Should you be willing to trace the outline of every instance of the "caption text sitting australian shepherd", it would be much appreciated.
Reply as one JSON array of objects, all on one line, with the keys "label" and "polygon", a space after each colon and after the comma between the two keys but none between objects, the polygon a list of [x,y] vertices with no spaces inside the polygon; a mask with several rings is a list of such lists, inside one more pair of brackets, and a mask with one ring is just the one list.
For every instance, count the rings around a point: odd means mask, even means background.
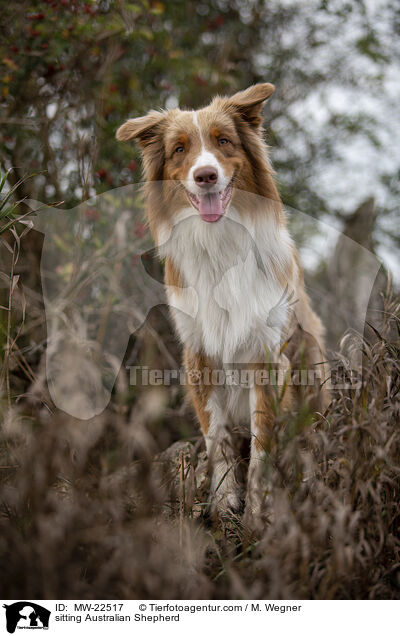
[{"label": "caption text sitting australian shepherd", "polygon": [[[206,107],[196,111],[179,110],[151,111],[145,116],[129,120],[118,129],[117,138],[122,141],[138,140],[143,154],[147,215],[150,228],[161,257],[165,258],[165,283],[175,325],[184,348],[184,362],[187,373],[201,380],[189,383],[189,393],[204,435],[212,473],[210,500],[212,509],[221,513],[239,510],[242,500],[235,435],[246,427],[252,433],[245,500],[246,514],[251,520],[263,510],[267,486],[263,476],[271,429],[276,415],[276,398],[284,410],[296,409],[299,399],[308,400],[313,410],[321,411],[326,403],[326,391],[321,387],[326,377],[322,324],[310,306],[296,250],[287,228],[285,215],[274,180],[263,137],[261,109],[275,89],[270,83],[253,86],[230,97],[217,97]],[[271,370],[271,363],[286,372],[304,367],[315,372],[315,381],[299,388],[285,379],[283,386],[273,387],[270,382],[258,381],[244,387],[226,382],[223,386],[204,381],[204,370],[238,367],[259,371]]]}]

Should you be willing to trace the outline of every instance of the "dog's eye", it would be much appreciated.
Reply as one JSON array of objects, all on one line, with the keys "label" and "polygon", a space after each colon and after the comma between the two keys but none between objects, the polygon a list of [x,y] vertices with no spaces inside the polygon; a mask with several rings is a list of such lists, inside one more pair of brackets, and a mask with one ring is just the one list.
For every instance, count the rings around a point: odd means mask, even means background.
[{"label": "dog's eye", "polygon": [[182,145],[180,145],[176,147],[174,152],[177,153],[185,152],[184,151],[184,146]]},{"label": "dog's eye", "polygon": [[224,145],[230,143],[228,139],[224,138],[219,138],[218,140],[218,144],[220,145]]}]

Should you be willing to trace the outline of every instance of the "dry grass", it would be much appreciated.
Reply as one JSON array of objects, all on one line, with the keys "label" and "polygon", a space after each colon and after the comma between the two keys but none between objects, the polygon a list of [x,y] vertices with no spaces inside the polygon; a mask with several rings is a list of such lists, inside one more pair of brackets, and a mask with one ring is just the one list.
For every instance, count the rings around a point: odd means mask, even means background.
[{"label": "dry grass", "polygon": [[[363,348],[363,381],[359,389],[337,391],[328,412],[310,427],[308,412],[278,418],[273,434],[274,444],[266,466],[272,485],[270,500],[271,521],[258,541],[248,541],[240,517],[212,525],[204,513],[207,489],[206,462],[201,438],[192,435],[196,429],[187,425],[187,440],[159,453],[180,436],[177,421],[191,422],[192,416],[184,411],[177,395],[171,399],[154,389],[127,402],[117,389],[109,409],[86,424],[58,412],[37,394],[41,369],[37,346],[30,359],[23,346],[6,349],[7,385],[2,403],[3,423],[1,434],[0,482],[0,553],[2,571],[0,595],[5,599],[90,598],[224,598],[325,599],[398,598],[400,589],[399,530],[400,472],[399,466],[400,376],[400,328],[398,300],[387,297],[384,328],[373,343],[351,340],[350,345]],[[176,423],[173,438],[163,437],[170,421]],[[18,320],[9,323],[7,328],[19,331]],[[10,346],[9,332],[4,345]]]}]

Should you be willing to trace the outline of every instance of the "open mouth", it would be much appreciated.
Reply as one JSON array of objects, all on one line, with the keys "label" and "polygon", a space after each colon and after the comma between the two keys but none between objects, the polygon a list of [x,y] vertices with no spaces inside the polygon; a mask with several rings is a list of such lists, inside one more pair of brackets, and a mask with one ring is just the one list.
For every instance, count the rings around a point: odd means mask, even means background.
[{"label": "open mouth", "polygon": [[191,204],[197,210],[204,221],[211,223],[218,221],[223,216],[231,198],[233,187],[233,180],[231,180],[227,187],[222,192],[210,192],[197,196],[186,190],[186,193]]}]

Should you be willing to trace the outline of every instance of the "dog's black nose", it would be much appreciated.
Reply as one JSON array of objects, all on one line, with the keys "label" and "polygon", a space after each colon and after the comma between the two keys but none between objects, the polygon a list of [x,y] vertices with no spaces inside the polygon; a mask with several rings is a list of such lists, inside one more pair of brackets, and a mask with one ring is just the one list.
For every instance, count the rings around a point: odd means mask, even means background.
[{"label": "dog's black nose", "polygon": [[197,169],[194,173],[194,180],[197,186],[202,187],[206,185],[212,185],[216,183],[218,178],[217,170],[210,166],[206,166]]}]

